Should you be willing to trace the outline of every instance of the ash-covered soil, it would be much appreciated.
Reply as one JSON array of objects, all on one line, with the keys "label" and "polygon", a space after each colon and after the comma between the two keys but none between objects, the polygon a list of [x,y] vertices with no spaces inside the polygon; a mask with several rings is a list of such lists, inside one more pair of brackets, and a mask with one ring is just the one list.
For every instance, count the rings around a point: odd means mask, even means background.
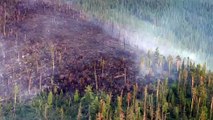
[{"label": "ash-covered soil", "polygon": [[[124,47],[123,43],[107,34],[98,26],[88,21],[82,16],[80,12],[73,10],[71,6],[65,5],[51,5],[40,2],[36,2],[28,4],[27,2],[19,2],[16,6],[12,7],[14,10],[10,20],[6,26],[7,33],[5,37],[1,34],[0,44],[1,42],[0,65],[0,77],[1,81],[0,88],[1,97],[5,100],[11,98],[17,90],[13,88],[18,88],[20,99],[24,99],[37,94],[41,90],[54,88],[61,89],[64,91],[72,93],[78,88],[82,93],[87,85],[91,85],[93,89],[104,90],[108,92],[119,93],[122,91],[127,91],[131,90],[136,81],[144,80],[138,76],[139,69],[135,62],[136,55],[133,49],[128,46]],[[141,82],[137,84],[146,84]]]}]

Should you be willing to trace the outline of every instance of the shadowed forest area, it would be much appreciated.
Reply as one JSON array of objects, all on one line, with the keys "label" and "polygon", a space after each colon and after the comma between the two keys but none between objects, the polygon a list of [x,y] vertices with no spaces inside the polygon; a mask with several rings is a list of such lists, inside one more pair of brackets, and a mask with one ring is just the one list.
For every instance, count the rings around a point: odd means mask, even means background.
[{"label": "shadowed forest area", "polygon": [[136,47],[131,46],[124,41],[110,35],[102,28],[100,23],[91,22],[85,14],[74,4],[67,4],[63,2],[56,1],[30,0],[1,0],[0,3],[0,90],[0,119],[7,120],[213,120],[213,73],[209,70],[207,64],[198,64],[193,61],[189,57],[185,58],[175,54],[164,56],[158,47],[154,50],[144,51]]}]

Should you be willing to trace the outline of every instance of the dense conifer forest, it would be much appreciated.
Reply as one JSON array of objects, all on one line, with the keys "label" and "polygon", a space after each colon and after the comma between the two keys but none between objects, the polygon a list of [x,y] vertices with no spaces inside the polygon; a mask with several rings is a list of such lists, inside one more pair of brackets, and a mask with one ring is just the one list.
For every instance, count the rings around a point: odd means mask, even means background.
[{"label": "dense conifer forest", "polygon": [[[194,59],[198,62],[207,62],[209,68],[212,68],[213,55],[212,53],[213,49],[212,42],[213,37],[211,33],[212,33],[213,29],[213,24],[212,20],[213,16],[212,12],[213,10],[213,4],[211,0],[159,0],[95,0],[65,0],[69,2],[71,1],[81,6],[83,6],[83,10],[95,16],[104,21],[111,22],[115,23],[115,29],[116,25],[120,25],[121,29],[125,28],[127,33],[132,37],[126,37],[131,41],[140,47],[141,46],[146,47],[151,40],[153,44],[146,49],[155,49],[152,47],[158,47],[163,51],[161,52],[168,54],[170,51],[176,54],[180,54],[185,57],[190,57]],[[144,41],[142,43],[147,45],[139,45],[140,41]],[[146,36],[146,33],[151,34],[150,36]],[[166,47],[170,49],[168,53]],[[150,39],[147,41],[143,39]]]},{"label": "dense conifer forest", "polygon": [[[0,0],[0,25],[1,29],[0,38],[0,95],[0,119],[5,120],[213,120],[213,74],[208,68],[208,64],[201,64],[197,63],[189,57],[184,57],[174,54],[164,55],[158,47],[147,51],[143,51],[107,34],[96,24],[87,21],[82,11],[78,12],[79,8],[59,2],[43,2],[43,0],[38,0],[34,3],[30,3],[30,0]],[[128,3],[129,11],[140,16],[141,12],[136,12],[139,8],[132,9],[131,5],[136,5],[137,0],[133,0],[132,3]],[[110,6],[116,5],[119,0],[112,0]],[[127,5],[128,0],[125,0],[123,4]],[[148,4],[146,0],[144,4]],[[195,47],[192,43],[191,47]]]}]

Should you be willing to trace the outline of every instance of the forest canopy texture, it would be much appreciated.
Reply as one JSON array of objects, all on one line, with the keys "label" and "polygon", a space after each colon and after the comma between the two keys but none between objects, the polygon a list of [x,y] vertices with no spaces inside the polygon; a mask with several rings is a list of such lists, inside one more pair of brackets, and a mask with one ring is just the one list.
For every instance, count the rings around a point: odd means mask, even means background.
[{"label": "forest canopy texture", "polygon": [[[210,71],[212,58],[212,13],[211,2],[194,0],[181,1],[163,0],[160,1],[156,0],[89,0],[70,1],[66,2],[62,1],[34,0],[0,0],[0,119],[7,120],[100,120],[200,120],[213,120],[213,73]],[[113,29],[112,33],[116,33],[119,36],[113,36],[110,32],[105,29],[103,24],[110,25],[114,27],[125,24],[131,26],[131,31],[136,26],[140,27],[142,21],[144,27],[139,31],[154,32],[152,35],[158,34],[162,37],[168,33],[174,38],[169,41],[162,39],[158,44],[170,42],[183,51],[189,51],[197,54],[194,56],[206,56],[198,62],[189,56],[176,53],[167,48],[168,54],[164,54],[165,51],[161,51],[162,46],[152,46],[155,48],[146,51],[137,46],[133,46],[131,40],[124,39],[120,39],[123,34]],[[157,32],[148,27],[151,23],[158,30],[162,30]],[[121,18],[125,15],[130,15],[135,18],[129,17],[130,21]],[[110,10],[119,12],[112,12],[116,16],[109,17]],[[127,24],[132,20],[141,21]],[[200,64],[204,59],[207,63]]]}]

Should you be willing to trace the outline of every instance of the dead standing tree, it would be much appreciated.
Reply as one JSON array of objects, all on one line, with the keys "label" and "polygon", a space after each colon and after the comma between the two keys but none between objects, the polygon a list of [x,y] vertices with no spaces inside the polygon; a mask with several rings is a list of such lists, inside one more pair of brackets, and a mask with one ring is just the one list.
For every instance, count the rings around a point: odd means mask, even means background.
[{"label": "dead standing tree", "polygon": [[50,47],[51,56],[52,66],[52,72],[51,85],[55,84],[54,83],[54,79],[55,69],[55,46],[52,42],[51,44]]},{"label": "dead standing tree", "polygon": [[96,90],[98,90],[98,80],[96,68],[96,63],[94,66],[94,75],[96,86]]},{"label": "dead standing tree", "polygon": [[4,13],[3,24],[3,35],[6,36],[6,30],[7,16],[7,9],[6,11],[7,6],[5,2],[4,4],[4,8],[3,6]]}]

